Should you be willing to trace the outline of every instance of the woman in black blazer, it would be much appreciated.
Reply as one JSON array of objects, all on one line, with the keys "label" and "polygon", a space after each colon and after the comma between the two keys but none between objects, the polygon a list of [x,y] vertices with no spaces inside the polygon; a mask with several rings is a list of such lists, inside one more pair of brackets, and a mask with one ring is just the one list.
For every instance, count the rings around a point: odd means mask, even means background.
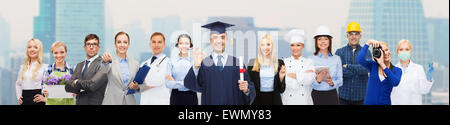
[{"label": "woman in black blazer", "polygon": [[284,92],[286,86],[284,78],[286,74],[284,63],[282,60],[276,58],[276,54],[273,51],[273,41],[270,35],[266,35],[260,39],[258,46],[258,58],[250,60],[248,68],[247,67],[250,78],[250,80],[254,83],[256,92],[256,97],[252,105],[283,105],[280,94]]}]

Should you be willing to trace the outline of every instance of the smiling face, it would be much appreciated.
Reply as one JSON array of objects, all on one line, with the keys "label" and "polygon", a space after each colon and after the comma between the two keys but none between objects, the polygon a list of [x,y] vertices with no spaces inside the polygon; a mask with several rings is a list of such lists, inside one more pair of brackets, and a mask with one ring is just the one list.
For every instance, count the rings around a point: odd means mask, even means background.
[{"label": "smiling face", "polygon": [[354,46],[358,45],[361,38],[361,36],[360,32],[348,32],[347,35],[348,40],[350,45],[353,46]]},{"label": "smiling face", "polygon": [[384,55],[382,56],[384,56],[383,60],[387,62],[390,61],[391,57],[391,53],[387,45],[388,44],[383,44],[382,42],[381,46],[383,51],[384,51]]},{"label": "smiling face", "polygon": [[27,54],[29,58],[34,59],[38,58],[39,54],[39,48],[40,50],[38,43],[34,42],[36,41],[30,40],[27,45]]},{"label": "smiling face", "polygon": [[65,46],[58,46],[54,48],[52,52],[54,58],[56,63],[63,63],[65,59],[66,55],[66,51],[64,47]]},{"label": "smiling face", "polygon": [[273,46],[270,40],[266,39],[263,39],[260,43],[260,50],[264,57],[265,56],[271,56]]},{"label": "smiling face", "polygon": [[226,34],[224,33],[220,34],[211,34],[210,39],[210,43],[213,48],[213,51],[217,53],[223,53],[225,49],[227,40],[226,38]]},{"label": "smiling face", "polygon": [[178,42],[178,47],[180,52],[184,54],[188,53],[190,48],[190,44],[191,42],[189,38],[185,37],[181,37]]},{"label": "smiling face", "polygon": [[116,52],[119,54],[126,54],[129,47],[129,43],[128,36],[124,34],[120,34],[122,35],[118,35],[116,39],[115,44]]},{"label": "smiling face", "polygon": [[302,43],[299,42],[295,43],[291,43],[290,46],[290,50],[292,54],[292,56],[297,57],[301,56],[303,48],[304,48],[304,44]]},{"label": "smiling face", "polygon": [[328,50],[328,48],[330,45],[330,39],[328,37],[324,36],[321,36],[317,38],[317,44],[319,49],[322,50]]},{"label": "smiling face", "polygon": [[157,55],[163,52],[163,50],[165,47],[165,42],[162,36],[160,35],[156,35],[152,37],[150,42],[150,46],[154,55]]}]

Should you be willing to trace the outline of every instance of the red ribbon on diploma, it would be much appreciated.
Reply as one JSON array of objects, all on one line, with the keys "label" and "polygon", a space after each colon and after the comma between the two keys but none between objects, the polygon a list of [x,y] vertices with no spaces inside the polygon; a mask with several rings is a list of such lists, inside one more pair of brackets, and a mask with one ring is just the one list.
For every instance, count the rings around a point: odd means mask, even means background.
[{"label": "red ribbon on diploma", "polygon": [[240,69],[240,73],[244,73],[246,70],[247,69]]}]

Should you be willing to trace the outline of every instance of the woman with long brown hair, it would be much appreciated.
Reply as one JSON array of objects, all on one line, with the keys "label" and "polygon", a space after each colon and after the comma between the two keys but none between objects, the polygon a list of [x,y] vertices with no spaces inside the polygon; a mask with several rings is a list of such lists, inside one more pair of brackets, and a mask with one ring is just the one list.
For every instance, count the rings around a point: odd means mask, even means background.
[{"label": "woman with long brown hair", "polygon": [[[317,33],[314,38],[315,40],[315,51],[314,56],[311,57],[314,61],[316,73],[315,81],[312,84],[313,91],[311,93],[314,105],[338,105],[339,103],[337,89],[338,87],[342,86],[343,82],[343,77],[342,66],[340,58],[338,55],[333,55],[331,47],[332,47],[332,36],[329,29],[325,26],[321,26],[317,29]],[[317,68],[321,66],[323,68]]]}]

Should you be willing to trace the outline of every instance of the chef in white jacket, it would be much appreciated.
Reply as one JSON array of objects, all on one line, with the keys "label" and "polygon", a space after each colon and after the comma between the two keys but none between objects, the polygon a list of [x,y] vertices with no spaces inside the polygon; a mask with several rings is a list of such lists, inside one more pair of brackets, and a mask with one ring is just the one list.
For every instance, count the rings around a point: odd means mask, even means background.
[{"label": "chef in white jacket", "polygon": [[169,64],[170,60],[166,55],[162,53],[165,46],[165,39],[163,34],[157,32],[151,35],[150,47],[152,48],[153,56],[149,59],[142,63],[141,66],[146,65],[150,66],[150,69],[144,81],[143,86],[140,86],[141,96],[140,105],[170,105],[170,90],[165,85],[165,77],[167,73],[167,68]]},{"label": "chef in white jacket", "polygon": [[287,75],[286,80],[286,89],[282,96],[282,101],[284,105],[314,105],[311,96],[311,85],[315,79],[314,66],[313,60],[305,58],[302,54],[302,50],[304,49],[305,38],[304,40],[304,31],[294,29],[289,32],[286,36],[285,40],[290,42],[290,49],[292,56],[283,60],[285,62]]},{"label": "chef in white jacket", "polygon": [[412,47],[411,43],[407,40],[400,40],[397,46],[397,53],[401,61],[394,66],[398,67],[402,69],[402,77],[398,86],[393,88],[391,95],[391,99],[392,105],[422,105],[422,94],[428,94],[433,84],[431,75],[433,71],[432,66],[425,75],[424,69],[421,65],[413,63],[410,58],[412,53]]}]

